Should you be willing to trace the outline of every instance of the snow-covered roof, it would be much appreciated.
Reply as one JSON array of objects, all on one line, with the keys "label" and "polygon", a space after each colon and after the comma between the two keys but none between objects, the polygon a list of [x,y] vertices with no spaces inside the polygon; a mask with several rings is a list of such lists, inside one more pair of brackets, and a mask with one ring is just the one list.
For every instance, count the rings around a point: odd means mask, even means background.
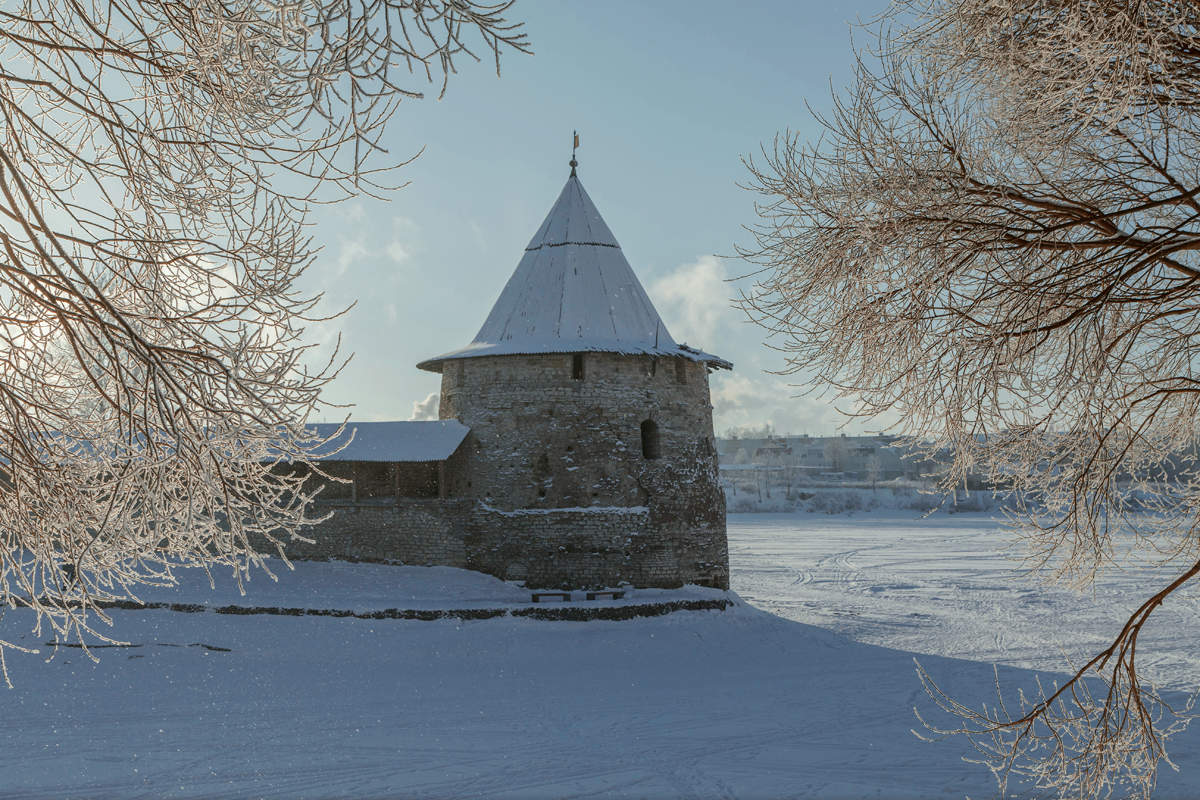
[{"label": "snow-covered roof", "polygon": [[619,245],[577,177],[573,173],[541,226],[534,235],[518,265],[474,340],[467,346],[418,363],[419,368],[440,373],[444,361],[478,356],[570,352],[609,352],[683,357],[728,370],[732,365],[719,357],[675,343],[623,254]]},{"label": "snow-covered roof", "polygon": [[[470,429],[456,419],[432,421],[347,422],[341,436],[331,441],[314,456],[316,460],[339,461],[401,462],[428,462],[445,460],[455,452]],[[335,435],[339,427],[338,423],[316,423],[304,426],[323,438]]]}]

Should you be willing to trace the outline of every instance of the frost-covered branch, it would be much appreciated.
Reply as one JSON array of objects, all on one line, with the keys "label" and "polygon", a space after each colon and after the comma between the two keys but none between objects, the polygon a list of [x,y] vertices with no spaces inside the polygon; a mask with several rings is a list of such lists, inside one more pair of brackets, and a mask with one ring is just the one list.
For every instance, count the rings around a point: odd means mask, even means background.
[{"label": "frost-covered branch", "polygon": [[163,3],[138,0],[19,0],[0,8],[0,600],[8,607],[29,607],[62,638],[89,631],[98,601],[131,596],[141,584],[169,581],[179,565],[264,565],[255,543],[276,550],[314,521],[305,515],[312,488],[284,462],[305,462],[316,442],[300,428],[341,362],[312,366],[303,326],[317,318],[319,297],[300,292],[297,281],[316,255],[305,230],[310,204],[380,190],[391,167],[379,138],[398,104],[431,84],[439,94],[462,57],[485,55],[498,67],[502,50],[528,50],[522,31],[504,18],[510,5],[454,0],[326,0]]},{"label": "frost-covered branch", "polygon": [[1153,793],[1159,761],[1170,763],[1165,746],[1167,738],[1182,731],[1193,717],[1194,697],[1173,705],[1139,676],[1136,662],[1138,638],[1151,614],[1172,594],[1200,573],[1199,561],[1132,612],[1115,639],[1061,684],[1049,688],[1039,683],[1033,698],[1020,691],[1016,709],[1011,709],[997,676],[997,705],[976,710],[948,696],[918,662],[917,672],[928,694],[942,710],[959,719],[959,727],[945,728],[922,720],[928,730],[939,735],[965,735],[998,780],[1002,796],[1007,792],[1009,776],[1016,775],[1065,797],[1109,796],[1117,790],[1148,798]]},{"label": "frost-covered branch", "polygon": [[[1129,531],[1168,561],[1197,559],[1200,524],[1200,490],[1194,468],[1200,376],[1200,7],[1188,2],[1074,0],[914,0],[898,3],[880,25],[877,53],[859,59],[854,87],[836,98],[819,144],[810,146],[788,133],[748,164],[760,201],[756,243],[744,253],[760,267],[745,306],[782,343],[792,370],[807,370],[857,404],[858,414],[899,418],[898,431],[955,454],[944,489],[979,471],[1013,495],[1032,566],[1079,586],[1115,561],[1117,534]],[[1130,670],[1107,675],[1128,709],[1140,708],[1134,660],[1118,658],[1123,641],[1135,642],[1140,624],[1117,639],[1115,659]],[[1077,728],[1068,741],[1086,761],[1104,748],[1103,719],[1088,713],[1096,738]],[[1063,792],[1098,791],[1099,783],[1063,778]],[[1147,736],[1146,765],[1157,763],[1156,739]]]}]

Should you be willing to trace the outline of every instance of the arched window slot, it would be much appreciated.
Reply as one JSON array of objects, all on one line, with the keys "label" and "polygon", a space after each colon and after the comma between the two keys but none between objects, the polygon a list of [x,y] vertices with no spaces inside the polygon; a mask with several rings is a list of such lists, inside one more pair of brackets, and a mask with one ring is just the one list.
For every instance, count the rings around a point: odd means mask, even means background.
[{"label": "arched window slot", "polygon": [[577,353],[572,355],[572,379],[577,380],[584,380],[584,355],[581,353]]},{"label": "arched window slot", "polygon": [[660,457],[660,445],[658,427],[656,423],[652,420],[646,420],[641,423],[641,434],[642,454],[645,459],[656,459]]}]

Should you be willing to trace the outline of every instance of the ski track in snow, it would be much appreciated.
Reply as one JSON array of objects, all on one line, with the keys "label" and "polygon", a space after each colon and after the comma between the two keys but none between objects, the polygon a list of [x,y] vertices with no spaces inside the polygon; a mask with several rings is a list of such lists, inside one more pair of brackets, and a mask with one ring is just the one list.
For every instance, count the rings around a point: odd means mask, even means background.
[{"label": "ski track in snow", "polygon": [[[1048,643],[1058,638],[1085,655],[1145,591],[1148,573],[1135,569],[1104,579],[1093,596],[1042,587],[1015,574],[997,524],[978,514],[919,519],[895,512],[854,516],[731,515],[729,527],[733,588],[745,601],[724,612],[685,612],[624,622],[547,622],[524,618],[432,622],[113,610],[114,634],[142,647],[101,649],[97,665],[76,649],[62,649],[54,659],[9,655],[14,691],[0,691],[0,798],[316,797],[449,798],[717,798],[950,798],[994,796],[994,784],[984,768],[964,763],[966,742],[923,743],[911,734],[914,706],[931,711],[912,670],[914,652],[950,694],[975,705],[991,696],[994,659],[1007,687],[1031,686],[1030,668],[1062,672],[1062,656]],[[252,581],[246,604],[372,608],[417,603],[458,607],[528,601],[528,593],[489,578],[454,570],[326,564],[300,566],[277,583]],[[1197,673],[1195,600],[1170,603],[1143,649],[1160,681],[1181,688]],[[1171,750],[1183,772],[1162,774],[1159,797],[1184,798],[1200,795],[1200,735],[1190,731]],[[9,611],[0,633],[34,645],[27,612]],[[230,602],[230,586],[218,586],[211,603]]]}]

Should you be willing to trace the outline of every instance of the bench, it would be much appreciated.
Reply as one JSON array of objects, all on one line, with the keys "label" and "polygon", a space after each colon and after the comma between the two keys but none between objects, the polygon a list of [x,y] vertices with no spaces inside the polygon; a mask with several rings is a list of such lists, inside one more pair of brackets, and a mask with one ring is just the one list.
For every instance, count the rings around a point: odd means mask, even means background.
[{"label": "bench", "polygon": [[545,599],[551,599],[556,598],[568,603],[571,599],[571,596],[569,592],[534,592],[532,595],[532,602],[537,603],[542,601]]},{"label": "bench", "polygon": [[622,590],[601,590],[601,591],[586,592],[586,599],[590,601],[602,596],[607,596],[614,600],[623,598],[626,592]]}]

